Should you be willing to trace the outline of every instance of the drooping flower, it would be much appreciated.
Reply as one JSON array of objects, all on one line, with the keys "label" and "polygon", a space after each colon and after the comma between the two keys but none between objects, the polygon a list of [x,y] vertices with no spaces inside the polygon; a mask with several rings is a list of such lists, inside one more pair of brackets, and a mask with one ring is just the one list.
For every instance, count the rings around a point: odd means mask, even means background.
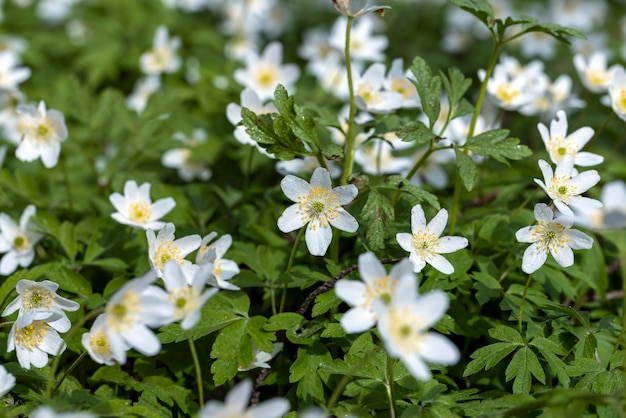
[{"label": "drooping flower", "polygon": [[286,175],[281,182],[281,187],[286,196],[296,203],[286,208],[278,220],[278,228],[285,233],[293,231],[307,225],[305,240],[310,253],[316,256],[324,256],[332,240],[332,234],[331,225],[338,229],[349,232],[355,232],[358,228],[358,223],[342,206],[350,203],[358,193],[357,187],[351,184],[332,188],[330,174],[325,168],[318,167],[313,173],[310,183],[293,175]]},{"label": "drooping flower", "polygon": [[383,340],[387,351],[391,357],[400,359],[415,378],[422,380],[430,379],[431,373],[425,361],[434,363],[452,365],[458,362],[460,355],[456,346],[443,335],[427,331],[440,320],[448,308],[449,303],[447,295],[442,291],[436,290],[421,296],[417,296],[417,288],[412,280],[400,280],[394,290],[390,304],[386,305],[379,300],[374,303],[374,308],[378,318],[378,329]]},{"label": "drooping flower", "polygon": [[556,113],[556,119],[551,120],[550,130],[542,123],[538,123],[538,129],[548,152],[553,163],[558,163],[567,154],[574,156],[574,165],[583,166],[590,166],[599,164],[603,162],[604,158],[599,155],[587,152],[580,151],[585,145],[594,136],[594,130],[589,127],[583,127],[568,135],[567,132],[568,127],[567,116],[564,111],[561,110]]},{"label": "drooping flower", "polygon": [[524,227],[516,232],[516,237],[519,242],[532,243],[524,252],[522,263],[522,269],[525,273],[530,274],[536,271],[545,263],[548,253],[552,254],[556,262],[563,267],[568,267],[574,264],[574,255],[572,249],[590,249],[593,244],[593,239],[585,234],[577,230],[570,229],[573,224],[572,216],[559,213],[555,214],[547,205],[540,203],[534,207],[534,214],[538,225]]},{"label": "drooping flower", "polygon": [[246,371],[251,370],[255,368],[270,368],[269,361],[275,357],[282,349],[284,345],[283,343],[279,342],[273,344],[273,350],[269,353],[260,350],[256,344],[252,340],[252,348],[253,358],[249,365],[242,366],[238,366],[238,371]]},{"label": "drooping flower", "polygon": [[150,229],[157,230],[162,228],[166,223],[158,220],[172,210],[176,204],[173,198],[169,197],[160,199],[152,203],[150,196],[150,183],[144,183],[138,187],[137,183],[133,180],[129,180],[125,183],[124,190],[124,196],[116,192],[110,195],[109,199],[117,211],[111,215],[119,223],[145,229]]},{"label": "drooping flower", "polygon": [[21,141],[16,150],[16,157],[21,160],[29,162],[41,157],[42,162],[46,168],[52,168],[57,164],[61,148],[61,142],[65,141],[68,135],[63,114],[58,111],[53,109],[47,110],[44,101],[40,101],[38,106],[32,105],[19,105],[16,110],[19,119],[17,128],[22,137]]},{"label": "drooping flower", "polygon": [[[100,314],[93,323],[89,332],[82,335],[81,340],[82,345],[87,351],[90,357],[96,362],[100,364],[113,365],[116,363],[106,331],[106,326],[107,318],[105,314]],[[131,347],[125,344],[124,341],[120,341],[125,352]]]},{"label": "drooping flower", "polygon": [[7,345],[7,352],[16,351],[18,361],[21,367],[26,369],[30,369],[31,364],[36,367],[41,368],[47,365],[48,359],[48,354],[53,355],[58,355],[64,351],[66,347],[65,343],[54,328],[44,321],[40,320],[34,320],[29,325],[22,327],[19,326],[19,320],[14,323],[9,333]]},{"label": "drooping flower", "polygon": [[153,230],[147,229],[146,233],[149,249],[149,257],[150,265],[156,273],[158,277],[163,277],[163,268],[168,261],[174,260],[178,263],[186,277],[190,280],[199,268],[184,258],[189,254],[200,247],[202,239],[199,235],[195,234],[174,240],[175,227],[173,223],[168,223],[163,227],[159,231],[157,236]]},{"label": "drooping flower", "polygon": [[173,317],[174,307],[164,290],[152,285],[156,278],[156,274],[152,270],[142,277],[131,280],[121,287],[111,298],[107,304],[105,312],[106,318],[105,332],[111,351],[111,356],[119,363],[123,365],[126,361],[126,352],[129,348],[133,348],[145,355],[152,356],[157,354],[161,348],[161,343],[149,327],[156,327],[164,325]]},{"label": "drooping flower", "polygon": [[168,28],[162,25],[156,30],[153,42],[153,48],[148,52],[141,55],[140,60],[140,67],[142,71],[148,75],[159,75],[163,73],[172,73],[177,71],[181,65],[181,61],[180,57],[176,55],[176,51],[180,46],[180,38],[176,37],[170,38]]},{"label": "drooping flower", "polygon": [[210,275],[208,279],[208,284],[224,289],[231,290],[240,290],[239,287],[227,282],[229,280],[240,272],[238,265],[233,261],[228,259],[224,259],[223,256],[232,244],[232,238],[228,233],[222,236],[214,242],[210,242],[217,236],[217,232],[212,232],[203,238],[200,248],[196,256],[196,263],[204,269],[210,270]]},{"label": "drooping flower", "polygon": [[589,170],[572,176],[574,163],[574,157],[570,154],[565,154],[558,163],[554,172],[550,164],[540,159],[538,163],[544,177],[544,181],[537,179],[533,179],[547,194],[552,199],[555,206],[560,212],[566,215],[573,216],[572,207],[577,209],[586,207],[595,208],[601,207],[602,203],[597,200],[581,196],[580,195],[599,182],[600,177],[596,170]]},{"label": "drooping flower", "polygon": [[6,394],[14,387],[16,382],[15,377],[4,368],[4,366],[0,365],[0,397]]},{"label": "drooping flower", "polygon": [[248,408],[252,391],[252,382],[249,378],[240,382],[226,395],[225,402],[221,402],[216,400],[211,400],[204,405],[199,414],[200,418],[229,418],[234,417],[257,418],[280,418],[288,411],[290,406],[288,400],[281,398],[273,398],[260,403],[254,407]]},{"label": "drooping flower", "polygon": [[54,329],[59,332],[66,332],[71,328],[71,323],[64,311],[76,311],[80,306],[78,303],[58,295],[56,292],[59,287],[57,283],[47,280],[40,282],[23,279],[17,283],[16,288],[18,295],[2,312],[2,316],[7,316],[19,310],[17,322],[21,328],[31,324],[35,320],[42,320],[46,322]]},{"label": "drooping flower", "polygon": [[200,310],[207,301],[219,291],[219,289],[213,288],[202,292],[206,283],[208,276],[207,272],[200,270],[195,273],[190,285],[188,279],[179,265],[175,261],[171,260],[164,265],[162,278],[168,293],[168,297],[174,307],[173,317],[170,322],[181,320],[181,328],[185,330],[191,329],[197,323],[200,318]]},{"label": "drooping flower", "polygon": [[333,0],[333,3],[338,12],[345,16],[350,17],[356,17],[361,16],[365,14],[372,13],[376,13],[382,16],[385,12],[385,9],[390,9],[390,6],[368,6],[369,0]]},{"label": "drooping flower", "polygon": [[36,213],[36,208],[32,205],[28,205],[21,216],[19,226],[4,213],[0,213],[0,253],[6,253],[0,261],[0,275],[8,275],[14,272],[18,266],[27,267],[32,263],[35,255],[34,245],[42,238],[42,235],[34,231],[30,222],[30,218]]},{"label": "drooping flower", "polygon": [[355,333],[362,332],[371,328],[376,324],[377,318],[374,308],[374,302],[378,300],[387,305],[391,303],[394,290],[401,280],[410,280],[415,288],[418,283],[412,269],[412,263],[406,258],[392,268],[388,275],[382,264],[373,253],[368,252],[360,255],[358,259],[359,273],[363,281],[349,280],[340,280],[335,285],[335,295],[353,307],[341,317],[340,323],[347,333]]},{"label": "drooping flower", "polygon": [[445,274],[451,274],[455,271],[453,265],[441,255],[457,251],[468,246],[468,241],[465,237],[451,236],[440,237],[448,221],[448,213],[445,209],[441,209],[427,225],[426,220],[422,207],[418,204],[411,209],[411,225],[412,233],[397,233],[396,240],[403,249],[410,252],[409,258],[413,264],[414,272],[419,272],[424,268],[427,263],[439,271]]}]

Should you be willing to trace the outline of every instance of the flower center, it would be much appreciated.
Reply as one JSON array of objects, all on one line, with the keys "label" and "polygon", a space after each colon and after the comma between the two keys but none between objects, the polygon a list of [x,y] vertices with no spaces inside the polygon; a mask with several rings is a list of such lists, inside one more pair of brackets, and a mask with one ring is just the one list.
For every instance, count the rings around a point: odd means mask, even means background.
[{"label": "flower center", "polygon": [[107,317],[107,324],[110,329],[117,333],[129,329],[132,324],[136,321],[136,314],[140,311],[138,295],[133,290],[128,290],[117,304],[111,306],[106,309]]},{"label": "flower center", "polygon": [[412,313],[408,308],[390,308],[388,315],[387,321],[390,337],[394,344],[404,353],[411,352],[415,352],[420,350],[420,344],[423,337],[423,322],[420,317]]},{"label": "flower center", "polygon": [[505,104],[510,104],[517,97],[518,97],[520,93],[518,89],[507,83],[504,83],[499,85],[496,91],[496,97],[500,100]]},{"label": "flower center", "polygon": [[25,250],[29,247],[29,243],[28,238],[24,235],[18,235],[14,238],[13,245],[15,250],[19,253]]},{"label": "flower center", "polygon": [[107,357],[112,354],[111,348],[105,334],[104,329],[100,329],[94,333],[90,334],[90,345],[94,352],[102,356]]},{"label": "flower center", "polygon": [[128,215],[130,220],[137,223],[145,223],[151,219],[152,215],[152,210],[151,205],[147,202],[142,200],[131,203],[128,208]]},{"label": "flower center", "polygon": [[598,86],[602,86],[606,85],[609,81],[609,77],[608,73],[604,69],[598,68],[591,68],[586,70],[586,75],[589,82],[593,85]]},{"label": "flower center", "polygon": [[549,250],[554,253],[557,253],[561,248],[565,247],[569,239],[566,233],[566,227],[558,223],[554,222],[539,221],[537,226],[533,229],[532,236],[533,241],[538,243],[539,250],[545,252]]},{"label": "flower center", "polygon": [[167,47],[161,47],[153,50],[153,55],[154,65],[156,69],[161,70],[165,69],[172,60],[173,55],[171,50]]},{"label": "flower center", "polygon": [[438,238],[434,233],[428,229],[421,230],[417,233],[413,235],[413,247],[417,255],[425,260],[429,260],[433,254],[438,254]]},{"label": "flower center", "polygon": [[213,263],[213,275],[217,280],[221,279],[222,273],[221,261],[220,259],[216,259]]},{"label": "flower center", "polygon": [[190,286],[186,286],[170,293],[169,298],[174,304],[175,309],[174,320],[178,320],[184,317],[198,308],[199,304],[198,305],[199,292]]},{"label": "flower center", "polygon": [[155,264],[159,270],[162,270],[164,265],[171,260],[175,260],[180,263],[183,258],[182,254],[178,246],[174,245],[173,242],[167,242],[163,243],[157,248],[155,256]]},{"label": "flower center", "polygon": [[619,93],[617,101],[618,108],[623,112],[626,112],[626,87],[621,87]]},{"label": "flower center", "polygon": [[22,304],[24,308],[28,310],[37,309],[50,309],[52,306],[53,296],[50,291],[44,288],[36,286],[24,293],[22,297]]},{"label": "flower center", "polygon": [[366,299],[363,306],[366,308],[370,308],[373,301],[377,299],[382,301],[384,304],[389,305],[392,299],[391,295],[398,281],[391,280],[390,276],[384,276],[373,281],[373,283],[366,283]]},{"label": "flower center", "polygon": [[400,93],[406,99],[414,95],[414,88],[412,84],[405,79],[397,78],[392,81],[391,86],[391,90]]},{"label": "flower center", "polygon": [[270,66],[262,66],[258,71],[256,75],[256,80],[260,86],[267,88],[272,87],[276,84],[277,76],[275,68]]},{"label": "flower center", "polygon": [[32,349],[42,344],[46,334],[49,329],[49,325],[43,321],[39,320],[35,320],[29,325],[22,328],[17,328],[15,333],[16,345]]},{"label": "flower center", "polygon": [[552,157],[558,162],[561,160],[564,155],[569,153],[573,156],[575,156],[577,152],[574,148],[572,141],[568,141],[560,135],[555,135],[550,137],[548,144],[548,150]]},{"label": "flower center", "polygon": [[552,198],[556,200],[560,200],[566,203],[569,199],[577,194],[577,187],[569,182],[570,178],[568,177],[554,177],[550,180],[550,184],[548,189]]},{"label": "flower center", "polygon": [[303,195],[298,197],[299,204],[299,208],[297,212],[301,216],[304,223],[311,221],[311,227],[314,231],[319,226],[327,228],[329,220],[335,219],[338,215],[338,209],[340,205],[336,203],[337,195],[327,188],[320,186],[313,187],[307,196]]}]

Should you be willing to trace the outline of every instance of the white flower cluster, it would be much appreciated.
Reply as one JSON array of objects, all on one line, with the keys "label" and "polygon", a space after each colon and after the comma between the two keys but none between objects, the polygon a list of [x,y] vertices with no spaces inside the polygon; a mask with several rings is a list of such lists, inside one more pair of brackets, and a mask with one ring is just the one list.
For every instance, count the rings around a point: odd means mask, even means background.
[{"label": "white flower cluster", "polygon": [[32,205],[28,205],[25,209],[20,219],[19,225],[14,222],[8,215],[0,212],[0,253],[6,253],[0,260],[0,275],[11,275],[19,266],[27,267],[31,264],[35,256],[34,246],[43,236],[35,231],[29,219],[36,213],[36,208]]},{"label": "white flower cluster", "polygon": [[18,295],[2,312],[2,316],[9,316],[18,310],[18,315],[9,333],[7,348],[8,353],[15,350],[20,366],[28,370],[32,365],[39,368],[46,366],[48,359],[48,355],[58,355],[65,350],[66,344],[58,334],[68,332],[72,324],[64,311],[77,311],[80,305],[75,302],[60,296],[56,292],[59,286],[58,284],[48,280],[37,282],[23,279],[17,283],[16,288]]},{"label": "white flower cluster", "polygon": [[539,124],[538,128],[551,159],[556,165],[555,171],[547,161],[539,160],[539,164],[544,180],[535,179],[536,183],[545,191],[555,208],[554,210],[543,203],[536,204],[534,213],[537,225],[524,227],[517,231],[516,237],[519,242],[532,244],[525,250],[522,261],[522,270],[528,274],[535,272],[546,262],[548,253],[552,254],[556,262],[563,267],[568,267],[574,264],[574,255],[572,249],[590,249],[593,244],[593,239],[580,231],[571,229],[574,222],[574,210],[580,211],[603,207],[600,201],[580,195],[600,181],[600,177],[596,169],[578,173],[574,166],[587,166],[599,164],[604,158],[595,154],[579,151],[593,136],[594,131],[588,127],[583,127],[568,135],[567,130],[567,120],[565,112],[559,111],[549,130],[543,124]]},{"label": "white flower cluster", "polygon": [[338,297],[353,307],[343,315],[340,322],[345,331],[349,333],[363,332],[376,325],[389,355],[402,361],[413,376],[422,380],[429,380],[432,374],[425,362],[452,365],[458,362],[460,354],[456,346],[445,337],[429,329],[439,321],[447,310],[449,302],[446,294],[439,289],[420,296],[417,290],[418,285],[416,276],[412,271],[414,266],[409,259],[404,259],[394,266],[388,274],[382,264],[373,253],[365,253],[360,255],[358,260],[359,272],[363,281],[341,280],[335,284],[335,291]]}]

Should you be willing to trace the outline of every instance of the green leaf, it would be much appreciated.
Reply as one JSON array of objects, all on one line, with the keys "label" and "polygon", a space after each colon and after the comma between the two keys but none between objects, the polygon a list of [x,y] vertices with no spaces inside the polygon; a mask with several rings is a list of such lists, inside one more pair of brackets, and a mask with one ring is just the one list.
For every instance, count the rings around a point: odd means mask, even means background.
[{"label": "green leaf", "polygon": [[260,350],[270,354],[273,350],[274,346],[273,342],[276,339],[275,332],[267,332],[264,328],[267,322],[267,319],[261,316],[255,316],[246,321],[246,330],[252,340]]},{"label": "green leaf", "polygon": [[289,96],[287,90],[279,83],[274,92],[274,104],[283,118],[288,127],[297,138],[305,142],[314,150],[320,149],[320,144],[317,135],[316,126],[313,118],[309,111],[296,105],[294,96]]},{"label": "green leaf", "polygon": [[435,123],[438,119],[440,114],[440,105],[442,94],[442,83],[439,76],[433,76],[430,68],[427,64],[425,60],[420,57],[415,57],[410,68],[411,72],[415,75],[416,80],[409,80],[415,85],[420,97],[422,108],[429,120],[429,125],[431,130]]},{"label": "green leaf", "polygon": [[60,225],[58,239],[61,245],[69,259],[69,260],[74,261],[76,256],[77,251],[75,231],[73,223],[66,221]]},{"label": "green leaf", "polygon": [[369,248],[373,251],[382,250],[385,246],[383,241],[389,237],[390,227],[395,218],[394,209],[389,199],[379,192],[375,190],[371,190],[366,203],[362,210],[361,215],[362,224],[365,226],[365,234]]},{"label": "green leaf", "polygon": [[252,350],[251,341],[246,331],[246,321],[241,320],[233,323],[221,330],[216,339],[211,350],[210,357],[216,360],[211,364],[211,370],[215,385],[219,386],[231,379],[236,375],[239,365],[248,365],[252,360]]},{"label": "green leaf", "polygon": [[566,350],[557,343],[546,338],[542,337],[535,337],[529,344],[537,349],[548,364],[553,374],[557,376],[559,380],[565,387],[569,387],[570,380],[567,371],[565,363],[557,356],[557,354],[563,356],[566,354]]},{"label": "green leaf", "polygon": [[331,291],[325,292],[317,296],[312,311],[312,317],[316,317],[325,313],[332,309],[336,308],[343,301],[338,298],[333,289]]},{"label": "green leaf", "polygon": [[535,353],[528,347],[523,347],[517,351],[509,365],[505,371],[505,378],[507,382],[514,378],[513,389],[513,393],[529,393],[531,388],[531,374],[541,382],[545,384],[545,374],[541,366]]},{"label": "green leaf", "polygon": [[480,134],[469,139],[463,147],[476,155],[490,156],[498,161],[508,165],[507,159],[518,160],[532,155],[532,151],[525,145],[519,145],[519,138],[508,138],[509,130],[505,129],[494,129]]},{"label": "green leaf", "polygon": [[467,102],[463,102],[461,105],[461,100],[473,82],[470,78],[466,78],[464,74],[458,69],[453,67],[448,70],[448,76],[446,77],[444,73],[440,71],[440,76],[448,97],[451,111],[449,117],[450,120],[473,112],[473,107]]},{"label": "green leaf", "polygon": [[307,403],[313,402],[320,403],[324,403],[325,399],[323,387],[323,381],[318,370],[324,365],[332,363],[332,357],[324,344],[317,342],[312,345],[298,348],[297,359],[293,362],[289,369],[290,373],[289,380],[290,383],[298,382],[296,393],[298,397]]},{"label": "green leaf", "polygon": [[470,356],[473,360],[466,366],[463,376],[466,377],[476,373],[482,369],[488,370],[493,367],[517,348],[518,344],[503,342],[495,343],[478,349]]},{"label": "green leaf", "polygon": [[396,133],[399,138],[406,142],[413,142],[417,145],[428,143],[435,140],[438,137],[421,121],[409,121],[403,125]]},{"label": "green leaf", "polygon": [[493,298],[500,296],[502,293],[502,288],[500,282],[488,274],[481,272],[473,272],[469,275],[476,281],[473,285],[474,288],[477,289],[476,298],[480,305],[483,305],[487,302]]},{"label": "green leaf", "polygon": [[189,413],[187,398],[191,395],[192,391],[184,387],[179,385],[167,378],[160,376],[148,376],[142,379],[142,397],[148,397],[150,403],[157,404],[157,399],[170,407],[173,407],[174,403],[185,413]]},{"label": "green leaf", "polygon": [[475,186],[478,175],[478,171],[476,166],[472,159],[466,154],[462,152],[455,148],[456,161],[460,176],[467,191],[471,191]]},{"label": "green leaf", "polygon": [[522,337],[519,332],[515,329],[511,327],[503,325],[499,325],[489,330],[489,335],[493,338],[500,341],[509,342],[514,343],[518,345],[523,345],[524,341]]},{"label": "green leaf", "polygon": [[440,205],[437,196],[424,190],[421,188],[412,184],[405,178],[399,175],[393,175],[386,178],[384,184],[378,186],[378,189],[388,190],[392,190],[409,194],[413,199],[412,205],[423,202],[426,202],[438,211],[440,209]]},{"label": "green leaf", "polygon": [[58,266],[58,275],[54,279],[62,289],[80,295],[89,296],[92,292],[91,287],[91,283],[84,277],[81,274],[74,270],[65,266]]},{"label": "green leaf", "polygon": [[450,2],[473,15],[482,22],[489,28],[492,28],[494,23],[494,15],[493,10],[491,6],[487,0],[449,0]]},{"label": "green leaf", "polygon": [[329,143],[322,147],[322,153],[325,158],[332,161],[336,161],[342,159],[344,156],[344,152],[343,147],[333,143]]},{"label": "green leaf", "polygon": [[563,26],[553,23],[543,23],[532,17],[528,16],[523,17],[524,22],[520,32],[524,34],[532,32],[544,32],[554,37],[559,41],[569,45],[571,43],[568,37],[572,37],[580,39],[586,39],[586,36],[580,30],[573,28]]}]

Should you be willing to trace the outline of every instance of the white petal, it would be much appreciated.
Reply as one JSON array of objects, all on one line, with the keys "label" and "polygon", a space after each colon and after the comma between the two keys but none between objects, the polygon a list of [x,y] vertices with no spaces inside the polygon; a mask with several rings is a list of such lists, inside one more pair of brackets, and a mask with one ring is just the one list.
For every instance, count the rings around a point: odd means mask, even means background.
[{"label": "white petal", "polygon": [[372,311],[360,307],[356,307],[347,311],[342,317],[340,321],[341,324],[346,333],[358,333],[363,332],[373,327],[376,323],[376,317]]},{"label": "white petal", "polygon": [[413,247],[413,235],[408,233],[399,233],[397,234],[396,235],[396,240],[402,249],[406,250],[404,251],[412,252],[414,248]]},{"label": "white petal", "polygon": [[442,234],[445,227],[447,223],[448,218],[448,214],[447,210],[442,208],[429,223],[427,228],[431,231],[438,237]]},{"label": "white petal", "polygon": [[577,186],[577,194],[583,193],[593,186],[597,184],[600,180],[600,176],[596,170],[589,170],[579,174],[571,179],[571,184]]},{"label": "white petal", "polygon": [[290,404],[288,400],[281,398],[275,398],[262,402],[256,406],[252,407],[247,411],[246,418],[279,418],[288,412],[290,408]]},{"label": "white petal", "polygon": [[247,379],[242,381],[232,388],[226,396],[225,402],[228,406],[229,412],[238,412],[242,413],[246,408],[250,400],[250,397],[252,393],[252,381],[249,379]]},{"label": "white petal", "polygon": [[[553,177],[553,172],[552,168],[549,163],[543,160],[539,160],[538,163],[539,166],[545,181],[549,181],[547,180]],[[537,179],[534,180],[537,181]]]},{"label": "white petal", "polygon": [[430,379],[432,375],[429,369],[423,361],[416,355],[411,353],[411,354],[401,357],[401,359],[409,371],[414,377],[423,381],[431,380]]},{"label": "white petal", "polygon": [[451,365],[455,364],[459,361],[460,355],[458,348],[449,340],[445,337],[437,333],[429,333],[425,335],[420,343],[420,353],[425,360],[431,362],[435,363]]},{"label": "white petal", "polygon": [[573,249],[588,249],[592,248],[593,244],[593,238],[592,238],[580,231],[576,230],[571,230],[567,233],[570,239],[567,244]]},{"label": "white petal", "polygon": [[330,174],[328,170],[322,167],[317,167],[314,171],[311,178],[310,185],[314,187],[320,186],[329,190],[333,189],[332,188]]},{"label": "white petal", "polygon": [[426,219],[422,208],[419,204],[412,207],[411,213],[411,221],[412,233],[415,234],[419,233],[422,230],[426,228]]},{"label": "white petal", "polygon": [[468,246],[468,241],[465,237],[451,236],[441,237],[437,242],[438,244],[437,250],[440,254],[444,254],[454,252],[464,248]]},{"label": "white petal", "polygon": [[425,259],[417,255],[416,253],[412,252],[409,257],[409,258],[412,263],[414,268],[413,271],[416,273],[421,272],[424,267],[425,267],[426,263]]},{"label": "white petal", "polygon": [[438,254],[434,254],[430,259],[426,260],[429,264],[442,273],[450,275],[454,272],[454,268],[450,262],[442,256]]},{"label": "white petal", "polygon": [[[335,284],[335,292],[338,297],[351,306],[359,306],[366,302],[366,298],[365,293],[367,290],[365,285],[362,281],[342,279]],[[377,276],[381,278],[385,276]]]},{"label": "white petal", "polygon": [[539,246],[537,244],[533,244],[526,249],[523,256],[522,265],[522,269],[525,273],[530,274],[538,270],[545,262],[547,258],[547,252],[539,250]]},{"label": "white petal", "polygon": [[305,223],[302,216],[298,212],[299,208],[299,204],[295,204],[286,208],[279,218],[277,222],[277,226],[282,232],[287,233],[303,227]]},{"label": "white petal", "polygon": [[554,214],[552,210],[545,204],[543,203],[539,203],[535,205],[534,210],[534,215],[536,220],[539,221],[545,221],[549,222],[553,220],[554,216]]},{"label": "white petal", "polygon": [[[387,276],[387,272],[382,264],[375,255],[376,254],[369,252],[361,254],[358,258],[358,265],[359,273],[363,281],[369,284],[371,284],[376,280]],[[363,292],[365,289],[363,286]]]},{"label": "white petal", "polygon": [[304,180],[300,178],[293,175],[286,175],[281,181],[281,187],[285,195],[292,201],[297,202],[300,196],[308,196],[312,188],[310,184]]},{"label": "white petal", "polygon": [[568,245],[564,245],[556,250],[551,249],[550,251],[552,255],[559,265],[563,267],[568,267],[574,264],[574,255],[572,250]]},{"label": "white petal", "polygon": [[200,235],[194,234],[195,235],[186,236],[181,238],[174,241],[174,245],[179,247],[180,252],[183,257],[187,255],[193,251],[199,248],[202,240]]},{"label": "white petal", "polygon": [[319,225],[314,229],[313,222],[310,222],[307,227],[305,234],[305,240],[310,254],[316,256],[324,256],[332,240],[332,231],[330,226],[325,226]]},{"label": "white petal", "polygon": [[555,177],[567,177],[567,178],[571,177],[572,171],[574,167],[574,157],[570,154],[566,154],[557,165],[555,172]]},{"label": "white petal", "polygon": [[420,316],[423,322],[423,329],[431,328],[434,325],[441,319],[447,310],[449,305],[449,299],[446,293],[440,290],[435,290],[418,297],[413,305],[413,313]]},{"label": "white petal", "polygon": [[350,232],[357,232],[359,225],[355,218],[343,208],[338,208],[336,213],[338,217],[331,219],[329,219],[329,223],[336,228],[343,231]]},{"label": "white petal", "polygon": [[161,344],[153,332],[143,325],[140,325],[133,327],[132,331],[124,333],[124,337],[131,346],[144,355],[151,356],[158,354],[161,349]]},{"label": "white petal", "polygon": [[170,197],[165,198],[155,201],[152,205],[152,219],[155,220],[159,219],[171,211],[176,205],[176,203],[174,199]]},{"label": "white petal", "polygon": [[533,235],[533,231],[537,228],[534,226],[528,226],[520,229],[516,232],[516,238],[518,242],[527,243],[531,243],[536,241]]}]

